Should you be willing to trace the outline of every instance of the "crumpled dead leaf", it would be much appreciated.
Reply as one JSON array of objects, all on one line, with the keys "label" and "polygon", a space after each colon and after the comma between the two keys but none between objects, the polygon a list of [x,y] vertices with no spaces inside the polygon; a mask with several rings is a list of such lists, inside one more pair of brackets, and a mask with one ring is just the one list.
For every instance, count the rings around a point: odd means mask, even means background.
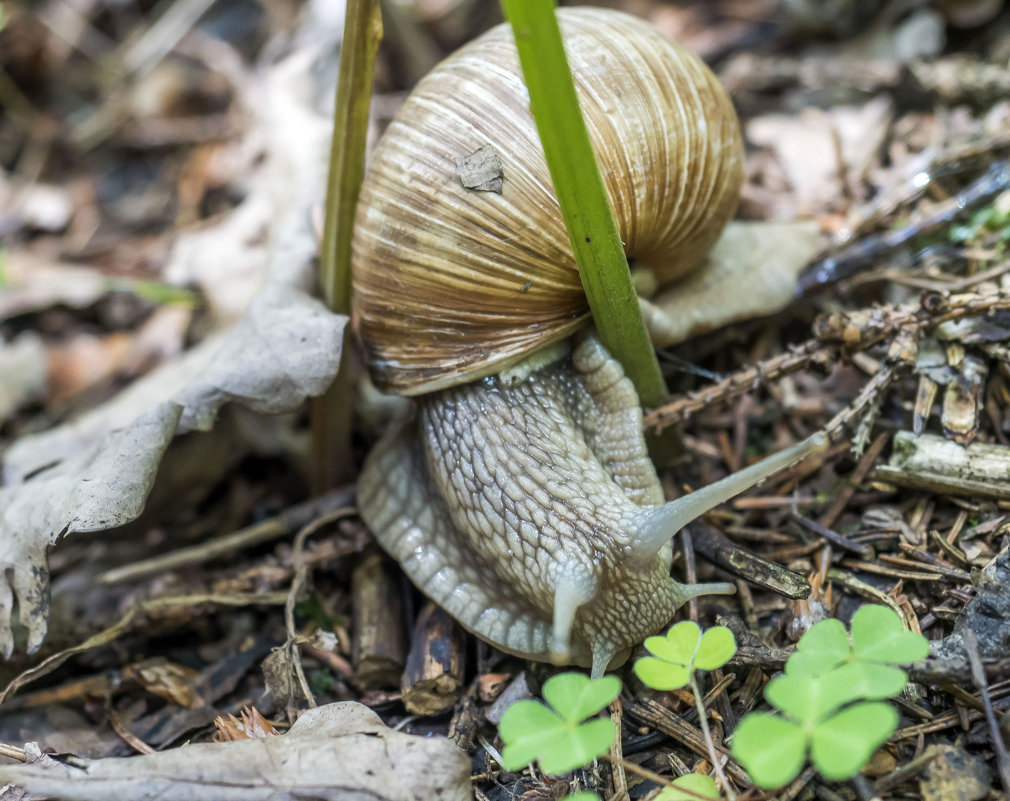
[{"label": "crumpled dead leaf", "polygon": [[[262,238],[267,276],[246,312],[230,330],[211,335],[200,344],[137,381],[106,404],[52,430],[20,438],[4,453],[3,476],[6,486],[0,487],[0,653],[10,656],[14,646],[12,615],[15,595],[19,605],[19,622],[28,629],[28,651],[37,649],[46,636],[50,604],[46,550],[67,532],[97,532],[130,522],[140,514],[169,441],[178,433],[210,429],[223,403],[235,402],[259,412],[278,413],[294,410],[308,397],[322,394],[338,370],[346,317],[334,314],[310,294],[317,243],[311,225],[311,208],[322,200],[328,145],[327,127],[313,109],[312,76],[321,53],[300,52],[266,69],[258,98],[266,109],[256,134],[268,142],[255,185],[268,187],[271,212]],[[221,237],[233,243],[234,232],[225,219],[218,227]]]},{"label": "crumpled dead leaf", "polygon": [[[308,397],[323,393],[338,369],[346,318],[329,312],[321,302],[292,287],[271,284],[256,298],[247,317],[226,335],[210,340],[181,360],[147,376],[122,397],[86,416],[81,427],[74,423],[16,441],[5,457],[5,475],[14,484],[0,488],[0,570],[12,571],[12,585],[20,605],[19,621],[29,629],[28,650],[35,651],[45,638],[49,614],[49,580],[45,553],[65,533],[102,531],[130,522],[140,515],[168,442],[178,433],[209,429],[224,402],[234,401],[260,412],[278,413],[295,409]],[[12,598],[7,582],[0,581],[0,652],[9,657],[14,646],[11,624]],[[179,387],[173,392],[165,392],[173,383]],[[133,421],[117,428],[121,420]]]},{"label": "crumpled dead leaf", "polygon": [[330,801],[369,799],[380,801],[462,801],[470,798],[470,759],[447,738],[414,736],[388,729],[374,712],[353,701],[325,705],[305,712],[285,735],[220,743],[203,743],[132,758],[72,759],[66,764],[0,765],[0,781],[10,782],[34,792],[74,801],[276,801],[306,798]]},{"label": "crumpled dead leaf", "polygon": [[[25,744],[23,751],[25,763],[30,766],[48,767],[59,766],[59,763],[42,750],[38,742],[30,742]],[[0,785],[0,800],[5,801],[36,801],[40,796],[9,784],[5,787]]]},{"label": "crumpled dead leaf", "polygon": [[90,532],[112,528],[135,519],[141,512],[153,482],[158,464],[175,431],[182,409],[179,404],[169,401],[158,405],[132,422],[65,459],[56,456],[57,463],[29,482],[0,488],[0,567],[11,575],[11,582],[0,581],[0,649],[7,658],[13,653],[14,642],[11,624],[14,592],[19,603],[20,621],[29,628],[28,649],[34,652],[41,644],[47,631],[50,602],[46,549],[60,537],[70,532]]}]

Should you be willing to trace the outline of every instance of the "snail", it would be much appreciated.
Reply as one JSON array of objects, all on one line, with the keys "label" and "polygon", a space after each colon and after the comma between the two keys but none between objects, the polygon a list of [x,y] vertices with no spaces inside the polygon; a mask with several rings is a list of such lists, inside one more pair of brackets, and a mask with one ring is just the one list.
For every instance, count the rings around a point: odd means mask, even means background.
[{"label": "snail", "polygon": [[[633,646],[668,623],[678,606],[700,594],[733,592],[732,584],[681,585],[670,576],[673,534],[696,517],[823,444],[808,441],[666,505],[644,442],[640,405],[632,383],[588,328],[588,308],[536,130],[510,30],[504,24],[484,34],[435,67],[405,101],[375,150],[361,189],[353,239],[353,320],[378,388],[417,398],[413,415],[388,431],[365,460],[358,486],[360,514],[383,547],[398,560],[417,586],[475,634],[507,652],[536,660],[591,666],[594,676],[623,662]],[[627,254],[666,283],[697,267],[736,208],[742,176],[742,140],[730,99],[703,63],[640,19],[605,9],[563,8],[557,12],[582,109]]]}]

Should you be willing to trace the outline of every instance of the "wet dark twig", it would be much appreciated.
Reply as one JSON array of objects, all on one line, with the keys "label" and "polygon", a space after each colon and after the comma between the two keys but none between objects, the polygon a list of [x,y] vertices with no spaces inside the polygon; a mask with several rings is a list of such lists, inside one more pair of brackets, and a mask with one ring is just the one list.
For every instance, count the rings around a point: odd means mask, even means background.
[{"label": "wet dark twig", "polygon": [[1010,161],[1002,160],[992,164],[985,174],[970,184],[961,192],[940,204],[928,214],[899,229],[867,237],[834,254],[826,256],[810,264],[798,277],[796,294],[800,297],[813,290],[846,278],[867,267],[897,248],[905,245],[913,239],[947,224],[957,217],[989,202],[1010,185]]},{"label": "wet dark twig", "polygon": [[984,713],[990,732],[990,736],[996,756],[996,760],[1005,793],[1010,791],[1010,755],[1003,739],[993,707],[975,633],[971,628],[966,627],[962,633],[962,637],[970,666],[973,683],[978,691],[984,708]]}]

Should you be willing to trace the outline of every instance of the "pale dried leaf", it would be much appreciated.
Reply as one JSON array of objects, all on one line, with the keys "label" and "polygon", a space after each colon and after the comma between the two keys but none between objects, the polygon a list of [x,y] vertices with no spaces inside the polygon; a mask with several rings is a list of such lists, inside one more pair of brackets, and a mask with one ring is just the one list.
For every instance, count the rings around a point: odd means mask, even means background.
[{"label": "pale dried leaf", "polygon": [[59,263],[24,249],[10,251],[4,255],[4,288],[0,295],[0,320],[27,313],[41,310],[60,304],[76,308],[83,308],[92,304],[110,290],[110,280],[99,271],[88,267]]},{"label": "pale dried leaf", "polygon": [[861,106],[836,106],[829,111],[809,108],[795,115],[769,114],[754,118],[746,126],[747,139],[755,144],[772,150],[794,190],[794,215],[805,215],[825,210],[843,196],[843,182],[847,179],[855,179],[871,161],[887,130],[893,111],[890,99],[882,95]]},{"label": "pale dried leaf", "polygon": [[[53,464],[25,483],[0,488],[0,574],[7,572],[20,606],[20,622],[28,628],[28,650],[33,651],[41,645],[47,631],[50,599],[46,549],[66,533],[105,530],[134,520],[142,510],[163,454],[174,433],[183,408],[172,401],[160,403],[122,429],[112,431],[75,452],[47,455]],[[9,657],[13,650],[13,636],[11,628],[12,593],[7,581],[0,581],[0,651]]]},{"label": "pale dried leaf", "polygon": [[[49,611],[49,581],[44,552],[65,533],[104,530],[128,523],[140,515],[167,444],[176,433],[210,428],[222,404],[232,400],[261,412],[278,413],[297,408],[307,396],[321,394],[338,371],[345,318],[329,312],[321,302],[295,289],[272,284],[261,292],[246,318],[227,335],[205,343],[186,358],[153,373],[106,406],[54,430],[22,438],[12,445],[5,459],[5,474],[14,484],[0,489],[0,566],[13,571],[14,590],[21,605],[20,621],[29,628],[29,650],[35,650],[45,637]],[[0,581],[0,648],[7,656],[14,650],[10,619],[13,599],[5,582]],[[118,421],[135,420],[117,431]],[[172,396],[173,402],[157,401]]]},{"label": "pale dried leaf", "polygon": [[286,735],[221,743],[196,744],[159,753],[125,759],[72,760],[72,765],[41,766],[27,765],[0,766],[0,779],[32,790],[72,801],[206,801],[277,801],[302,798],[336,801],[367,799],[397,801],[464,801],[470,798],[470,759],[448,739],[409,735],[386,728],[376,714],[359,703],[345,702],[318,707],[303,714]]},{"label": "pale dried leaf", "polygon": [[50,347],[48,353],[50,380],[48,398],[51,402],[65,401],[95,386],[109,381],[120,372],[129,357],[133,338],[130,333],[118,331],[104,336],[97,336],[87,333],[76,334],[67,341]]},{"label": "pale dried leaf", "polygon": [[0,404],[0,424],[4,421],[11,413],[24,404],[41,397],[45,390],[47,377],[46,356],[45,349],[40,338],[34,334],[27,332],[7,344],[0,341]]},{"label": "pale dried leaf", "polygon": [[[28,647],[37,648],[46,634],[49,609],[49,580],[45,552],[67,531],[98,531],[127,523],[140,515],[167,443],[175,433],[210,429],[223,403],[233,401],[259,412],[278,413],[294,410],[309,396],[322,394],[338,370],[346,317],[334,314],[310,294],[317,243],[310,224],[310,210],[322,197],[328,141],[326,118],[315,111],[314,74],[328,51],[308,49],[266,68],[257,92],[258,119],[250,136],[266,143],[253,194],[233,213],[243,220],[210,228],[221,240],[213,254],[233,261],[256,257],[265,266],[243,290],[260,286],[246,313],[228,332],[215,334],[174,361],[165,364],[133,384],[108,403],[50,431],[20,438],[4,454],[3,477],[8,486],[0,488],[0,567],[10,571],[14,594],[0,575],[0,650],[8,654],[13,650],[11,619],[14,595],[20,603],[20,621],[29,628]],[[59,302],[89,303],[109,287],[106,279],[89,273],[76,293],[59,295]],[[26,304],[46,305],[57,301],[50,297],[25,297],[7,313],[24,311]],[[242,234],[257,233],[253,254],[242,247]],[[132,436],[134,453],[121,453],[116,447]],[[161,426],[159,437],[146,439],[154,420]],[[212,270],[222,264],[203,260],[201,269]]]},{"label": "pale dried leaf", "polygon": [[258,412],[274,414],[293,410],[307,397],[321,394],[333,379],[339,365],[345,318],[332,313],[319,301],[294,288],[278,284],[268,284],[254,299],[248,313],[231,332],[209,363],[204,374],[176,396],[185,409],[180,424],[180,430],[208,430],[222,404],[229,401],[236,401]]}]

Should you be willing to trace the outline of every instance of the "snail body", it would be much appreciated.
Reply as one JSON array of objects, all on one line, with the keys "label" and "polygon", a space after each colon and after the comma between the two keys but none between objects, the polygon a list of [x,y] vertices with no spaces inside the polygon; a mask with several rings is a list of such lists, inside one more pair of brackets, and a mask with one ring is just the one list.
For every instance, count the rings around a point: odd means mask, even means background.
[{"label": "snail body", "polygon": [[663,504],[663,494],[642,435],[642,412],[632,383],[595,337],[589,335],[572,353],[514,384],[497,375],[421,397],[415,415],[391,429],[370,453],[359,482],[359,510],[376,537],[419,587],[471,631],[504,651],[537,660],[591,666],[595,675],[625,660],[631,648],[669,621],[677,607],[696,595],[733,592],[732,584],[682,585],[670,577],[673,534],[696,517],[809,451],[790,449],[678,500]]},{"label": "snail body", "polygon": [[[510,31],[499,25],[436,67],[405,102],[377,148],[361,189],[354,239],[354,321],[378,387],[418,398],[413,415],[388,431],[366,460],[358,484],[360,515],[417,585],[467,628],[507,652],[539,660],[592,666],[594,675],[623,661],[632,646],[659,629],[688,598],[704,593],[732,591],[732,585],[681,585],[670,577],[673,535],[687,522],[802,455],[793,449],[667,505],[645,446],[639,402],[630,380],[593,335],[579,337],[570,355],[555,361],[537,355],[587,325],[589,313],[534,123]],[[625,249],[665,282],[697,267],[735,208],[743,172],[739,126],[728,98],[703,63],[638,19],[606,9],[565,9],[557,11],[580,101]],[[489,168],[473,180],[464,171],[474,160]]]}]

